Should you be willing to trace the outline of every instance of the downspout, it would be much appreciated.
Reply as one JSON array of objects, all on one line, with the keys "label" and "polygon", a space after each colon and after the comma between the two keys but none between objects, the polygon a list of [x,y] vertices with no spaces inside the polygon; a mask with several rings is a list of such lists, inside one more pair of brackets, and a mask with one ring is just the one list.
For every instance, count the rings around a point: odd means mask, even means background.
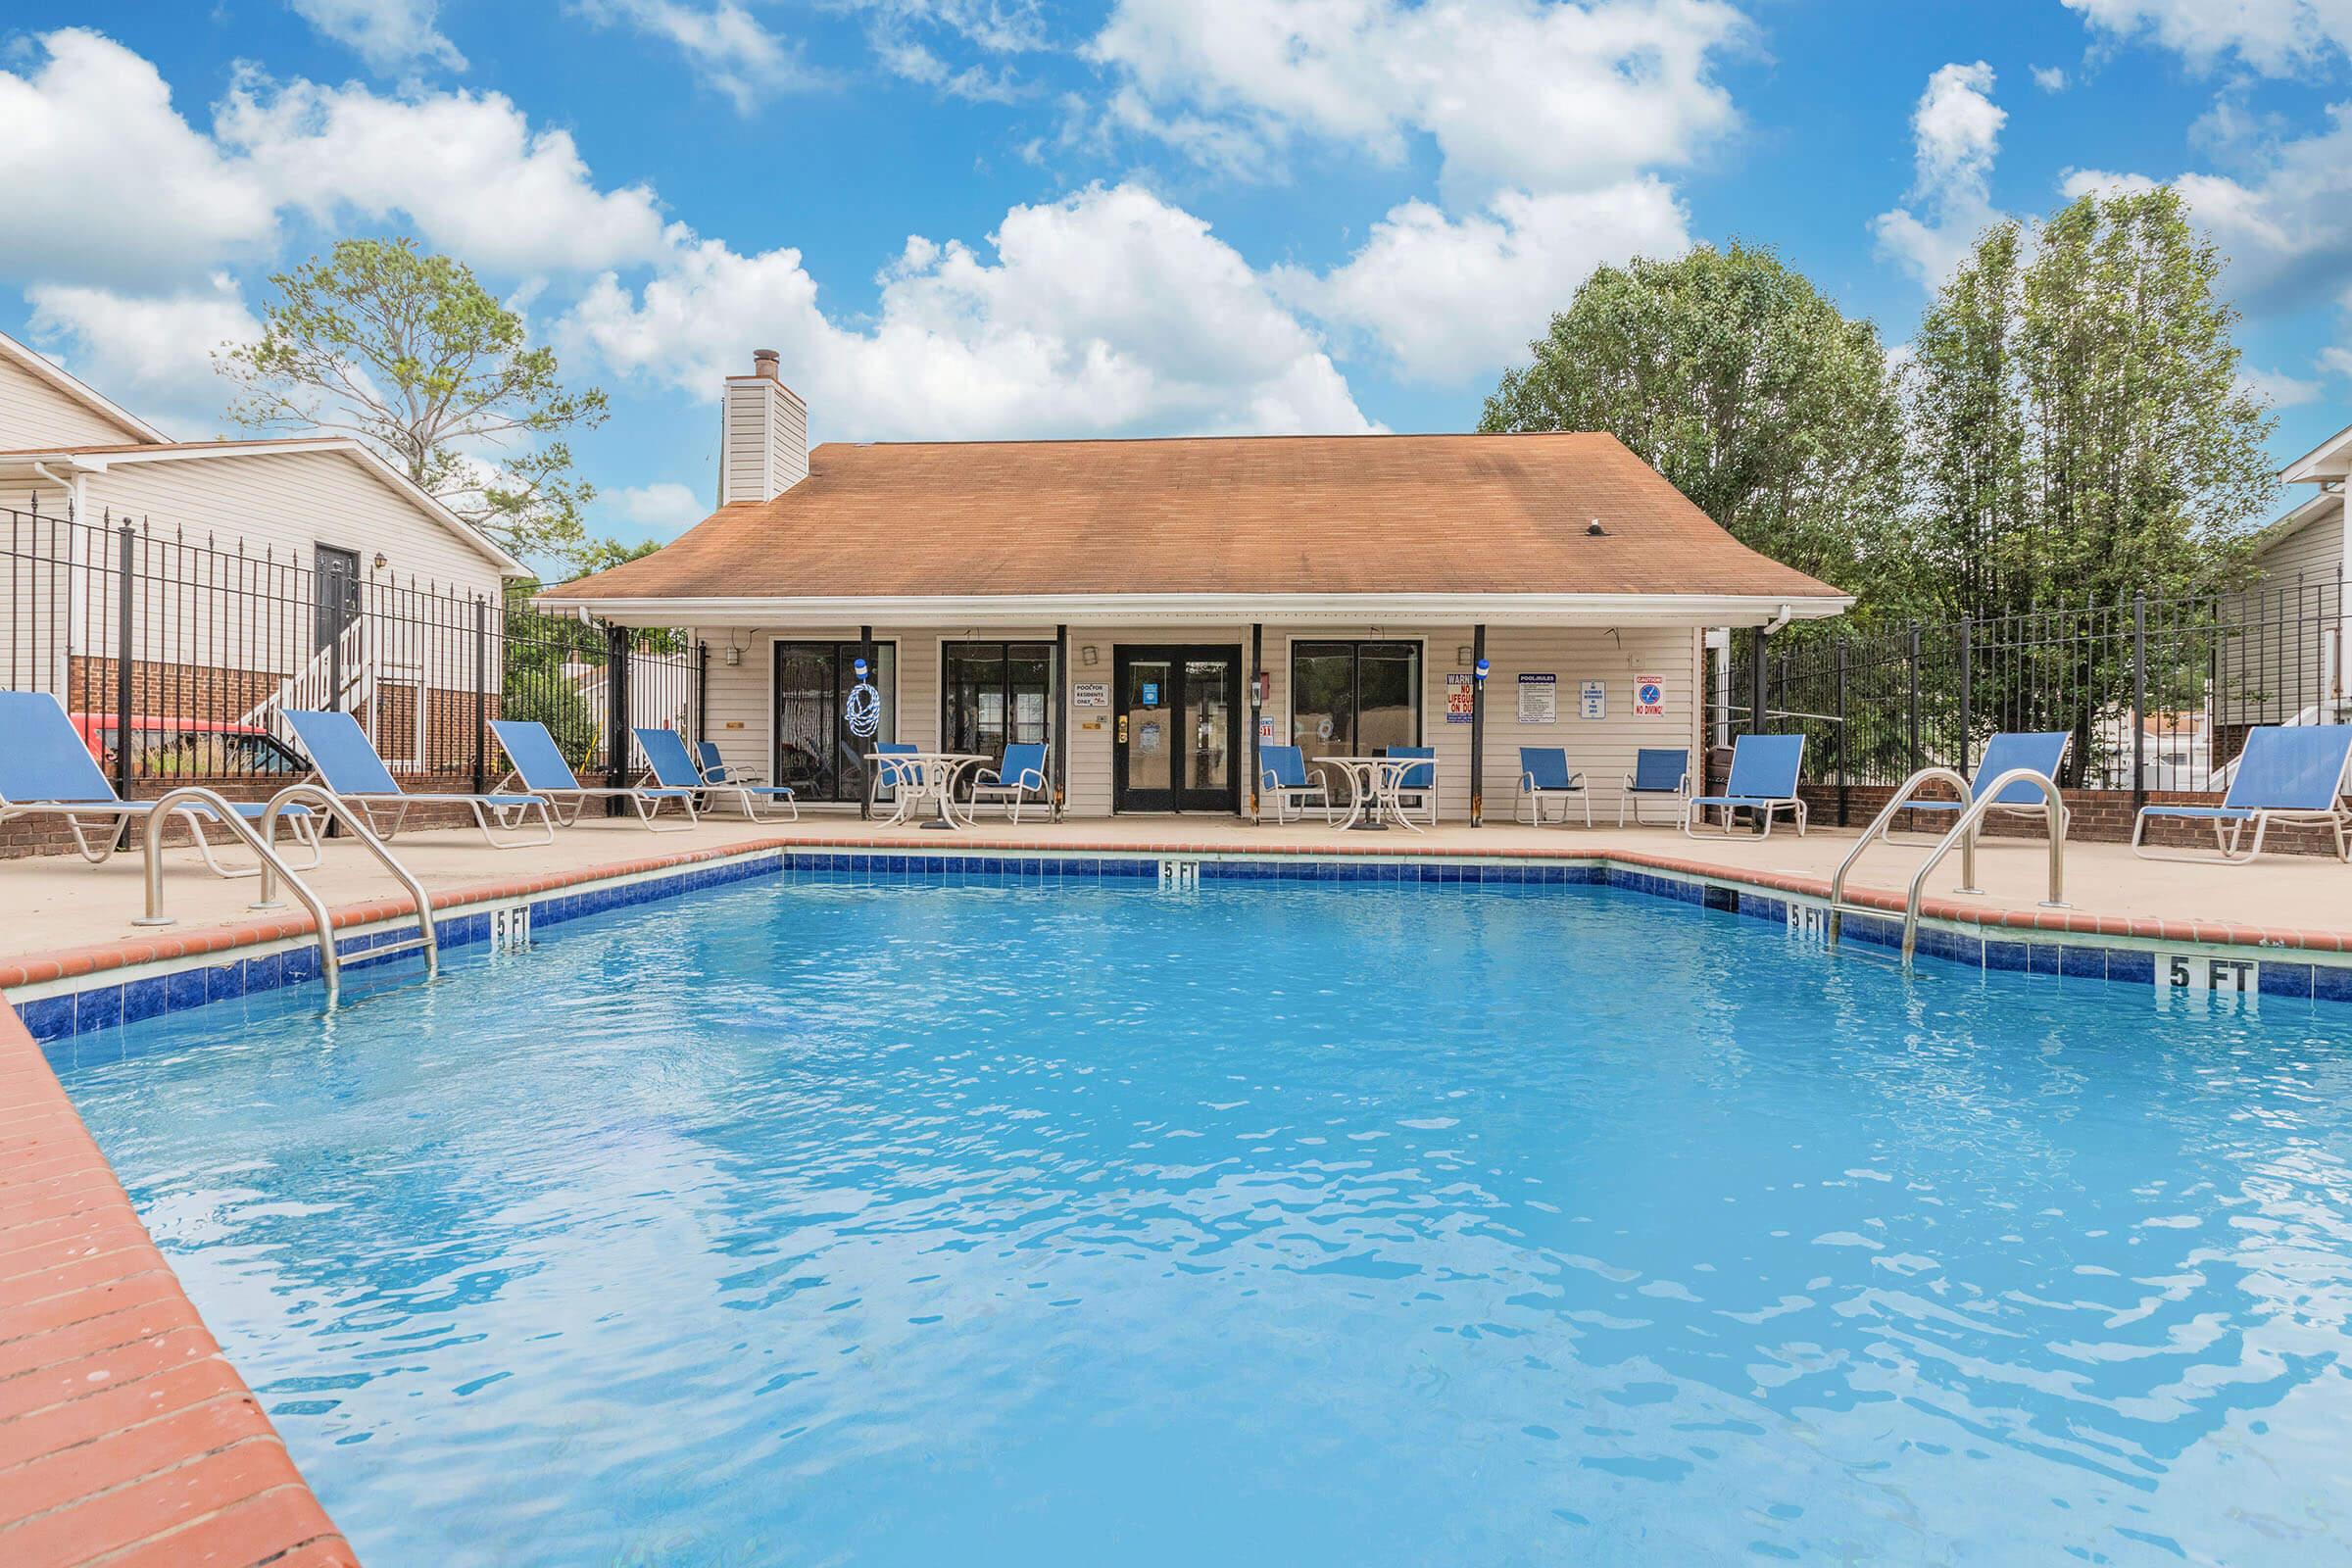
[{"label": "downspout", "polygon": [[35,461],[32,466],[34,472],[69,494],[69,519],[77,519],[83,514],[86,504],[86,472],[77,468],[72,480],[63,479],[47,466],[45,462]]},{"label": "downspout", "polygon": [[1776,616],[1761,627],[1762,635],[1767,638],[1775,635],[1788,624],[1793,618],[1793,611],[1790,605],[1783,603]]},{"label": "downspout", "polygon": [[[84,653],[87,636],[86,616],[88,568],[83,530],[69,525],[67,545],[69,578],[65,657],[61,667],[53,672],[56,692],[72,707],[73,660]],[[62,478],[44,463],[36,461],[32,466],[34,472],[68,494],[68,524],[78,521],[86,513],[86,472],[77,466],[71,481]]]}]

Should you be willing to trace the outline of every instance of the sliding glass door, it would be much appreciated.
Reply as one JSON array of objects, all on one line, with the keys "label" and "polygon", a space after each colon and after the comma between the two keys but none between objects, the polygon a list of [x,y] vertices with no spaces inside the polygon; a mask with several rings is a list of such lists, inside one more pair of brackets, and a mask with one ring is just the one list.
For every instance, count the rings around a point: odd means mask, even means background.
[{"label": "sliding glass door", "polygon": [[1054,648],[1052,643],[966,642],[943,644],[943,697],[942,735],[948,751],[985,755],[1000,761],[1007,744],[1054,743],[1052,720]]},{"label": "sliding glass door", "polygon": [[1320,757],[1375,755],[1391,747],[1421,744],[1421,647],[1416,643],[1365,642],[1299,642],[1293,645],[1291,699],[1293,740],[1309,762]]},{"label": "sliding glass door", "polygon": [[771,780],[793,788],[801,801],[861,802],[868,784],[865,758],[876,742],[896,739],[896,647],[886,642],[874,645],[875,672],[869,677],[881,696],[880,725],[874,738],[858,737],[850,731],[845,714],[846,699],[856,682],[855,663],[864,653],[858,642],[778,642],[774,646],[774,755]]}]

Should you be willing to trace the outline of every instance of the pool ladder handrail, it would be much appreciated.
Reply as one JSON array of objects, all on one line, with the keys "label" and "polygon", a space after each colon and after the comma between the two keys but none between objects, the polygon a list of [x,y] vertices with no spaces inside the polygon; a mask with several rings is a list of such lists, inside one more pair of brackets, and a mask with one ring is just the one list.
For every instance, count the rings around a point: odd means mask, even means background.
[{"label": "pool ladder handrail", "polygon": [[1913,961],[1925,883],[1932,872],[1957,844],[1963,854],[1962,894],[1980,894],[1976,881],[1976,840],[1983,819],[2013,785],[2031,782],[2043,794],[2048,844],[2047,895],[2040,907],[2069,908],[2063,898],[2063,866],[2067,814],[2057,784],[2044,773],[2030,767],[2014,768],[1996,777],[1970,801],[1970,783],[1954,769],[1928,766],[1913,774],[1897,791],[1843,858],[1832,880],[1827,935],[1831,947],[1838,943],[1844,913],[1879,914],[1883,912],[1851,904],[1843,896],[1849,871],[1870,845],[1886,835],[1895,814],[1906,808],[1924,784],[1940,781],[1952,785],[1966,806],[1957,821],[1915,871],[1907,888],[1902,927],[1901,959],[1907,968]]},{"label": "pool ladder handrail", "polygon": [[260,912],[286,907],[275,892],[281,877],[312,917],[319,948],[321,976],[330,1005],[339,998],[341,961],[327,906],[273,849],[278,819],[290,805],[314,808],[351,829],[353,835],[411,894],[418,913],[418,936],[366,950],[369,959],[416,950],[424,954],[428,979],[438,972],[438,940],[430,900],[421,882],[391,852],[374,830],[343,802],[318,785],[299,782],[280,791],[268,802],[258,830],[219,792],[195,785],[175,787],[157,800],[147,816],[144,832],[145,914],[133,923],[155,927],[176,922],[164,908],[162,838],[171,816],[183,806],[203,806],[255,853],[260,863],[259,897],[249,907]]}]

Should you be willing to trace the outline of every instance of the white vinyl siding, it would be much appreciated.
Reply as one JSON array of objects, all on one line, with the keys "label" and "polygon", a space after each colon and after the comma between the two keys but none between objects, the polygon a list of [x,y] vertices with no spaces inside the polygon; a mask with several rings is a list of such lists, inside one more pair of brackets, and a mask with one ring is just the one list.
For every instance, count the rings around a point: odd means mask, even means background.
[{"label": "white vinyl siding", "polygon": [[2312,520],[2254,558],[2259,584],[2230,603],[2226,613],[2245,629],[2224,646],[2215,708],[2217,721],[2225,725],[2291,721],[2325,703],[2332,682],[2339,679],[2337,642],[2346,609],[2340,597],[2352,585],[2343,582],[2345,513],[2339,501],[2330,514]]},{"label": "white vinyl siding", "polygon": [[725,384],[721,413],[720,504],[766,501],[808,476],[808,422],[805,403],[788,388],[764,376],[730,378]]},{"label": "white vinyl siding", "polygon": [[117,445],[145,439],[139,432],[102,415],[6,356],[0,354],[0,450],[18,451],[84,445]]}]

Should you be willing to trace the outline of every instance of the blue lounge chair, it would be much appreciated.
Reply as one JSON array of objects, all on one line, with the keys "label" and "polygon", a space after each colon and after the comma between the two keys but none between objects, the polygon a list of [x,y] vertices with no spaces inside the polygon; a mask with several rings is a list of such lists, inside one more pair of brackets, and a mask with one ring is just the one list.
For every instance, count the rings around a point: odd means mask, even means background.
[{"label": "blue lounge chair", "polygon": [[1731,772],[1722,795],[1688,799],[1684,805],[1683,827],[1687,835],[1695,837],[1694,820],[1710,808],[1723,810],[1723,831],[1731,833],[1736,812],[1744,809],[1754,813],[1766,838],[1777,812],[1793,811],[1798,834],[1803,837],[1807,826],[1807,810],[1797,792],[1804,746],[1803,735],[1746,735],[1736,738]]},{"label": "blue lounge chair", "polygon": [[[502,791],[518,782],[523,791],[546,799],[559,824],[572,826],[590,799],[627,799],[643,825],[654,831],[685,831],[695,825],[694,790],[679,789],[583,786],[544,723],[534,720],[492,720],[491,725],[514,769],[499,787]],[[662,804],[674,800],[682,809],[685,821],[666,824],[655,820]]]},{"label": "blue lounge chair", "polygon": [[[324,788],[353,808],[379,836],[389,840],[405,825],[409,809],[417,805],[461,805],[468,808],[485,840],[495,849],[529,847],[553,843],[556,825],[546,799],[528,794],[412,793],[401,790],[368,736],[351,714],[337,710],[287,710],[281,712]],[[497,834],[519,826],[536,814],[543,836],[502,840]],[[377,815],[378,808],[393,808],[389,825]]]},{"label": "blue lounge chair", "polygon": [[1690,785],[1690,757],[1688,751],[1677,749],[1638,748],[1635,772],[1625,776],[1620,802],[1620,827],[1625,826],[1630,806],[1634,825],[1645,825],[1642,812],[1642,797],[1659,796],[1674,800],[1679,817],[1682,798],[1688,793]]},{"label": "blue lounge chair", "polygon": [[[1414,808],[1425,808],[1430,826],[1436,826],[1438,807],[1437,770],[1434,747],[1386,747],[1382,755],[1388,760],[1414,760],[1426,761],[1427,765],[1383,770],[1386,782],[1382,802],[1401,825],[1412,827],[1409,812]],[[1407,806],[1406,797],[1413,797],[1412,807]]]},{"label": "blue lounge chair", "polygon": [[[101,864],[115,853],[118,827],[126,822],[144,820],[155,809],[152,802],[126,801],[119,796],[55,694],[42,692],[0,692],[0,822],[22,816],[62,815],[84,860]],[[183,817],[209,869],[230,879],[257,875],[260,867],[230,868],[219,863],[202,824],[220,819],[216,809],[192,802],[175,808],[172,814]],[[281,814],[297,841],[310,848],[312,858],[297,870],[318,865],[321,852],[315,815],[305,808],[290,805]],[[249,822],[263,819],[267,807],[258,803],[234,803],[232,808]]]},{"label": "blue lounge chair", "polygon": [[761,815],[755,802],[780,800],[790,807],[790,820],[798,820],[797,800],[791,787],[708,782],[697,767],[683,738],[674,731],[661,727],[635,726],[633,731],[661,788],[705,792],[711,795],[737,797],[747,820],[758,821],[772,820]]},{"label": "blue lounge chair", "polygon": [[[1958,813],[1980,798],[1995,779],[2024,767],[2055,782],[2072,737],[2069,731],[2050,732],[2004,732],[1994,735],[1986,745],[1974,775],[1968,801],[1913,800],[1906,805],[1909,810]],[[2043,818],[2046,808],[2044,794],[2031,783],[2020,782],[2005,789],[1988,811]],[[2062,808],[2062,827],[2068,818]]]},{"label": "blue lounge chair", "polygon": [[997,769],[980,769],[974,776],[971,803],[972,815],[984,805],[999,805],[1004,807],[1009,820],[1018,824],[1021,805],[1032,798],[1050,801],[1047,773],[1048,745],[1040,743],[1020,743],[1007,746]]},{"label": "blue lounge chair", "polygon": [[1337,819],[1327,781],[1320,774],[1309,776],[1301,748],[1296,745],[1259,745],[1261,796],[1271,798],[1276,809],[1278,825],[1304,819],[1308,806],[1320,808],[1327,825]]},{"label": "blue lounge chair", "polygon": [[[2213,823],[2220,859],[2232,864],[2250,861],[2260,855],[2269,824],[2274,820],[2330,825],[2338,859],[2352,859],[2346,837],[2352,814],[2342,803],[2347,766],[2352,763],[2352,725],[2264,726],[2250,731],[2221,807],[2152,805],[2142,808],[2133,826],[2132,849],[2144,858],[2207,860],[2207,856],[2153,856],[2141,844],[2149,818],[2203,820]],[[2252,845],[2241,854],[2238,841],[2249,821],[2255,829]]]},{"label": "blue lounge chair", "polygon": [[[1565,826],[1568,819],[1568,802],[1582,796],[1587,827],[1592,827],[1592,803],[1583,772],[1570,772],[1564,747],[1520,747],[1519,752],[1522,769],[1514,809],[1514,818],[1540,827],[1544,822],[1542,808],[1544,799],[1556,797],[1562,801],[1558,824]],[[1529,813],[1524,818],[1519,814],[1523,806]]]}]

